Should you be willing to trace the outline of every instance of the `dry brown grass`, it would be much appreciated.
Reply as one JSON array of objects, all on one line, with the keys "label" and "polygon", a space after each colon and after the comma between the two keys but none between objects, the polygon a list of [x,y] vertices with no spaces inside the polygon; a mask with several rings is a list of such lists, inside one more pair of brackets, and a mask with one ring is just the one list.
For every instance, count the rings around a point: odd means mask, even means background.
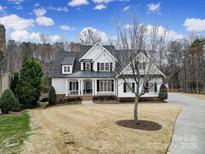
[{"label": "dry brown grass", "polygon": [[61,154],[72,153],[123,153],[156,154],[165,153],[169,145],[175,120],[180,111],[180,107],[178,106],[165,103],[163,104],[140,104],[139,107],[140,119],[147,120],[151,120],[160,124],[163,126],[161,130],[155,131],[146,131],[120,127],[115,122],[119,120],[128,119],[133,119],[133,104],[84,105],[79,105],[57,106],[44,109],[30,111],[31,117],[31,126],[33,129],[33,133],[26,142],[23,148],[22,153],[28,154],[37,153]]}]

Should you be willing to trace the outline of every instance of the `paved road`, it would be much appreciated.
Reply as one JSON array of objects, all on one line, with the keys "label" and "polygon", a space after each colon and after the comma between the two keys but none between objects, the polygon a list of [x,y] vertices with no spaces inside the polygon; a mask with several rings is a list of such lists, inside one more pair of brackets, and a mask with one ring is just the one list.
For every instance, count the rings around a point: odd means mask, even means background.
[{"label": "paved road", "polygon": [[205,100],[194,98],[190,96],[186,96],[181,94],[171,93],[169,95],[168,102],[178,104],[182,106],[182,110],[178,118],[177,119],[175,127],[171,145],[169,151],[172,154],[205,154]]}]

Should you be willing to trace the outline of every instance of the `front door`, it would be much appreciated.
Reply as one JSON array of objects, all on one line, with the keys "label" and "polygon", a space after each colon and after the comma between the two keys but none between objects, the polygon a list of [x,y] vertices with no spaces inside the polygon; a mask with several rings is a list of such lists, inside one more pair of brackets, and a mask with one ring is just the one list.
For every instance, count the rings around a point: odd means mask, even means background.
[{"label": "front door", "polygon": [[84,94],[92,94],[92,80],[85,80],[84,83],[84,92],[83,90]]}]

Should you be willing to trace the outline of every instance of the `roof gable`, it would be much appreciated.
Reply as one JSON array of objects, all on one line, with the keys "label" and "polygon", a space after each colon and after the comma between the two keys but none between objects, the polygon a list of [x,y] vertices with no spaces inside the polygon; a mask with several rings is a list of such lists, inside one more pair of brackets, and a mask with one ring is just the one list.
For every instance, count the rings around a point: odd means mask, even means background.
[{"label": "roof gable", "polygon": [[101,43],[97,43],[94,45],[86,52],[85,53],[82,57],[81,55],[81,59],[80,57],[79,60],[86,59],[95,59],[105,51],[106,52],[113,58],[116,60],[117,60],[111,53],[111,52],[107,50],[109,49],[114,50],[112,46],[105,46],[105,47],[100,44]]}]

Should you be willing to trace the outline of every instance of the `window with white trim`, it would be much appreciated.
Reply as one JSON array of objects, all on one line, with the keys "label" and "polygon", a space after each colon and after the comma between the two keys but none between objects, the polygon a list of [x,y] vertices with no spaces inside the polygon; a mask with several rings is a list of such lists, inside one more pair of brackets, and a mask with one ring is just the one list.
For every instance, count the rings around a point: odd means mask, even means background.
[{"label": "window with white trim", "polygon": [[85,70],[91,70],[91,63],[89,62],[85,62]]},{"label": "window with white trim", "polygon": [[70,94],[78,94],[78,81],[70,81],[69,84],[69,88]]},{"label": "window with white trim", "polygon": [[110,63],[99,63],[99,70],[102,71],[110,71]]},{"label": "window with white trim", "polygon": [[63,65],[62,68],[62,73],[65,74],[70,74],[71,72],[71,65]]},{"label": "window with white trim", "polygon": [[100,80],[99,83],[99,92],[112,92],[113,90],[113,81],[111,80]]}]

